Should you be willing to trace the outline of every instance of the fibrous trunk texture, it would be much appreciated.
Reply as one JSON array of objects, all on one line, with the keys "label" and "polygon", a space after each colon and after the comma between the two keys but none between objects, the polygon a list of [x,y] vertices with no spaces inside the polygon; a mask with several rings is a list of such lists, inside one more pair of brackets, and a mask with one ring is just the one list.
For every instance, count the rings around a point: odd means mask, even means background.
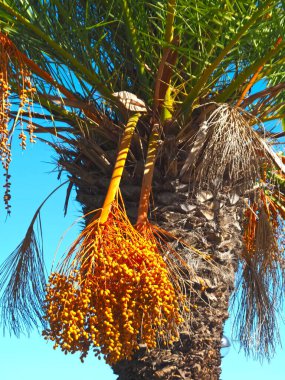
[{"label": "fibrous trunk texture", "polygon": [[[170,380],[178,379],[197,380],[218,380],[221,372],[220,366],[221,362],[220,349],[224,323],[228,316],[228,308],[229,298],[234,286],[234,276],[237,265],[237,256],[242,247],[240,222],[240,205],[237,195],[215,195],[209,191],[199,191],[195,196],[188,198],[188,187],[176,181],[167,184],[168,191],[159,192],[155,191],[157,195],[155,204],[157,208],[154,214],[154,218],[156,223],[174,235],[208,255],[209,262],[184,250],[181,254],[185,256],[189,265],[193,267],[196,275],[189,279],[194,287],[189,295],[191,306],[189,319],[180,334],[180,340],[171,347],[148,351],[142,346],[140,350],[131,361],[121,362],[114,366],[114,372],[119,375],[117,380],[153,380],[157,379]],[[176,243],[176,250],[183,249],[181,244]]]}]

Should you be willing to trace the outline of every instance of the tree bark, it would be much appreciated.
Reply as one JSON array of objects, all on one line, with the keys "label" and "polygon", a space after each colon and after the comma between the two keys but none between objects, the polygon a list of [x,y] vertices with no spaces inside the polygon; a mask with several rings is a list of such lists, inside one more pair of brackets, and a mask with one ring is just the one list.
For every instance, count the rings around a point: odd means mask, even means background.
[{"label": "tree bark", "polygon": [[[189,244],[209,255],[214,265],[207,265],[201,260],[186,252],[182,252],[185,256],[190,266],[194,267],[197,276],[191,279],[194,290],[189,294],[191,305],[189,324],[180,334],[180,340],[171,347],[157,349],[149,351],[143,346],[135,355],[132,361],[124,361],[116,364],[113,368],[115,373],[119,375],[117,380],[153,380],[157,379],[170,380],[178,379],[197,380],[218,380],[221,372],[220,366],[221,362],[220,348],[224,322],[228,317],[228,308],[229,298],[234,286],[234,278],[237,267],[237,260],[238,254],[242,247],[240,216],[241,205],[237,195],[219,194],[215,196],[209,191],[200,191],[193,198],[188,197],[188,186],[181,184],[177,180],[172,182],[172,188],[167,184],[169,190],[160,192],[156,189],[156,204],[155,220],[158,225]],[[180,249],[178,243],[176,249]]]}]

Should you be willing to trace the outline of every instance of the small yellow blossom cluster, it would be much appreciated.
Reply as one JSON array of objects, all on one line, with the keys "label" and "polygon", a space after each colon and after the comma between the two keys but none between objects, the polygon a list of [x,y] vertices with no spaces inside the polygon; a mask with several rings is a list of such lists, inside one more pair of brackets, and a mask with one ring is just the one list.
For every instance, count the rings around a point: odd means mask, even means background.
[{"label": "small yellow blossom cluster", "polygon": [[21,79],[21,83],[18,87],[18,91],[20,102],[19,109],[20,117],[20,121],[21,131],[18,137],[19,137],[20,141],[20,145],[24,151],[26,148],[26,140],[27,138],[23,128],[24,123],[22,117],[23,113],[27,112],[28,119],[27,122],[27,127],[29,135],[29,139],[30,143],[35,143],[35,137],[34,130],[35,132],[35,127],[32,122],[32,114],[33,98],[36,91],[32,84],[31,79],[31,74],[29,70],[24,66],[26,65],[21,65],[19,72]]},{"label": "small yellow blossom cluster", "polygon": [[11,161],[11,151],[10,138],[13,131],[9,131],[10,112],[11,106],[9,99],[12,89],[11,83],[14,83],[13,90],[18,93],[19,99],[18,119],[20,124],[21,130],[19,137],[21,141],[20,144],[24,150],[26,147],[26,136],[23,127],[23,119],[22,115],[26,110],[28,115],[27,126],[31,142],[35,142],[34,137],[35,137],[34,132],[35,128],[32,123],[32,113],[31,109],[33,102],[33,98],[35,91],[36,91],[31,82],[31,73],[23,59],[24,55],[19,52],[19,51],[6,34],[0,32],[0,113],[0,155],[6,178],[4,200],[6,208],[9,214],[10,208],[9,202],[11,197],[10,192],[10,183],[7,178],[9,178],[9,165]]},{"label": "small yellow blossom cluster", "polygon": [[165,263],[154,244],[146,240],[130,225],[126,226],[120,219],[111,217],[104,225],[98,224],[93,234],[86,234],[80,249],[80,263],[77,258],[73,262],[73,267],[68,274],[60,273],[53,273],[50,278],[46,298],[46,318],[49,323],[49,329],[43,332],[45,337],[55,342],[55,347],[60,346],[63,351],[72,353],[80,351],[82,359],[86,356],[89,350],[93,349],[97,355],[101,353],[109,365],[123,359],[130,359],[140,342],[146,344],[148,348],[155,348],[159,338],[163,344],[171,343],[177,339],[177,326],[182,322],[176,293],[170,281]]},{"label": "small yellow blossom cluster", "polygon": [[2,165],[5,171],[5,182],[4,186],[5,188],[4,201],[6,209],[9,214],[10,210],[10,206],[9,202],[11,197],[10,190],[10,182],[9,180],[10,176],[8,172],[11,159],[11,155],[9,137],[8,123],[10,118],[9,116],[11,103],[10,105],[9,97],[11,90],[8,79],[8,71],[9,57],[6,46],[3,41],[3,37],[0,33],[0,100],[1,98],[0,105],[0,154]]}]

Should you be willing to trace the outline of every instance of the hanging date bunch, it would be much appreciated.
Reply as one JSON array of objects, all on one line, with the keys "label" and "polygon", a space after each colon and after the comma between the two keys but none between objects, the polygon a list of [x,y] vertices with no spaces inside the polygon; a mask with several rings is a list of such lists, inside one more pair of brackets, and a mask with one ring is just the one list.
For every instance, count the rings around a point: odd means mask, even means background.
[{"label": "hanging date bunch", "polygon": [[80,250],[76,254],[70,267],[67,260],[59,272],[51,275],[47,291],[46,304],[46,315],[50,328],[44,332],[45,336],[50,339],[65,352],[80,352],[82,360],[86,355],[92,348],[97,354],[102,353],[109,364],[113,364],[122,359],[130,359],[132,355],[139,347],[139,343],[145,343],[149,349],[156,347],[159,337],[162,344],[170,343],[177,338],[177,327],[182,321],[180,317],[177,296],[169,278],[166,265],[154,244],[144,239],[132,226],[122,211],[114,205],[113,210],[106,223],[90,226],[88,230],[93,230],[91,234],[86,233],[74,249],[80,246]]},{"label": "hanging date bunch", "polygon": [[33,97],[36,90],[33,86],[31,80],[31,73],[25,62],[25,56],[20,52],[9,38],[4,34],[0,32],[0,96],[1,100],[0,107],[0,154],[3,167],[5,171],[6,182],[4,186],[6,188],[4,198],[6,208],[9,214],[10,207],[9,203],[10,197],[9,165],[11,161],[11,136],[12,132],[9,128],[9,123],[11,119],[11,107],[10,98],[12,93],[16,93],[20,101],[20,106],[18,109],[18,116],[16,116],[20,125],[20,130],[19,139],[21,140],[20,145],[24,150],[26,147],[26,135],[24,131],[24,123],[22,115],[25,111],[28,116],[26,122],[30,137],[30,141],[34,143],[34,127],[32,123],[32,113],[31,109],[33,101]]},{"label": "hanging date bunch", "polygon": [[45,306],[49,327],[42,335],[51,340],[65,352],[80,352],[82,361],[92,348],[96,354],[103,354],[106,361],[111,365],[122,359],[129,359],[142,342],[149,348],[156,347],[159,337],[162,344],[169,344],[178,337],[177,327],[182,322],[179,297],[170,280],[167,266],[154,242],[143,237],[131,224],[124,209],[118,206],[118,190],[133,133],[141,114],[134,114],[129,120],[124,132],[112,177],[102,210],[85,229],[73,245],[57,272],[52,274],[48,285]]}]

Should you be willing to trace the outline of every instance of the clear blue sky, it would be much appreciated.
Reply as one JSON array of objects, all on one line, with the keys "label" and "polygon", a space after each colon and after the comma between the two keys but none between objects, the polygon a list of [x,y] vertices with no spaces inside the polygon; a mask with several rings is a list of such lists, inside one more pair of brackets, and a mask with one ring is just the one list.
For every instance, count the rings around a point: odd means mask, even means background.
[{"label": "clear blue sky", "polygon": [[[82,365],[77,355],[64,355],[61,351],[52,349],[52,344],[46,343],[36,331],[30,338],[24,337],[18,339],[7,336],[3,337],[1,330],[0,339],[0,380],[60,380],[64,379],[73,380],[83,379],[98,380],[115,380],[116,378],[112,371],[103,361],[99,361],[90,355]],[[14,152],[12,164],[12,215],[5,223],[5,214],[2,202],[0,208],[0,235],[1,239],[0,258],[1,263],[6,257],[18,244],[22,239],[35,210],[41,202],[58,184],[55,173],[51,173],[54,167],[52,163],[54,155],[48,147],[38,142],[35,146],[28,145],[27,150],[23,153],[19,151]],[[255,362],[251,360],[246,360],[243,354],[238,352],[237,343],[223,360],[223,367],[222,380],[267,380],[271,378],[278,380],[285,380],[285,350],[279,349],[276,356],[270,364],[264,363],[262,367],[259,362]],[[63,218],[63,203],[66,189],[62,189],[51,198],[43,209],[42,216],[45,255],[47,260],[47,267],[51,265],[58,242],[62,234],[80,214],[80,207],[71,199],[68,216]],[[67,236],[58,253],[62,254],[75,236],[77,230],[76,226]],[[230,328],[231,320],[226,327],[226,335],[230,337]],[[281,332],[283,342],[285,343],[285,330],[283,326]],[[0,175],[0,179],[5,178]]]}]

